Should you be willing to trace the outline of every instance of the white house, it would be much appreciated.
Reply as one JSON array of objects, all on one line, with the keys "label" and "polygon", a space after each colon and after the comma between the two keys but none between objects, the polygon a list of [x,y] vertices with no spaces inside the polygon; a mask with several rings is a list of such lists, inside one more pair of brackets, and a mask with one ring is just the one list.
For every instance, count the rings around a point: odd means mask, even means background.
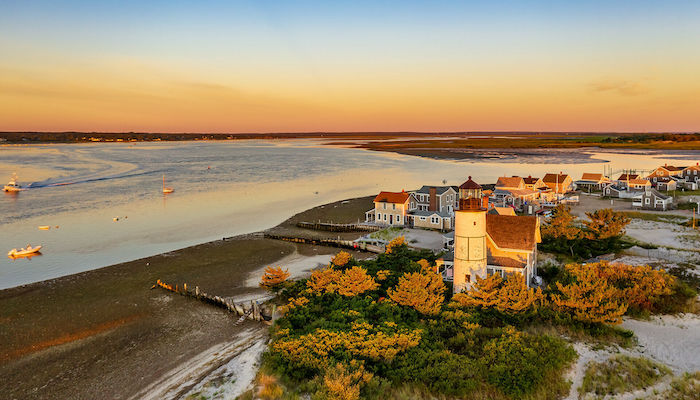
[{"label": "white house", "polygon": [[409,220],[408,216],[410,212],[417,209],[417,202],[413,194],[404,191],[400,192],[388,192],[382,191],[374,198],[374,209],[366,212],[366,221],[383,225],[396,226],[403,226],[409,224]]}]

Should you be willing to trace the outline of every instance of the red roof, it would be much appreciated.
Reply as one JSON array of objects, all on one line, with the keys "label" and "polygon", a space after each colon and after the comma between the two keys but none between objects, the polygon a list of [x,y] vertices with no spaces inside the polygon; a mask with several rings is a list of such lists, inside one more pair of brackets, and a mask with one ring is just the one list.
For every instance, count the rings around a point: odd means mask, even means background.
[{"label": "red roof", "polygon": [[467,181],[462,184],[459,188],[460,189],[481,189],[482,187],[474,181],[473,181],[471,176],[469,176]]},{"label": "red roof", "polygon": [[410,194],[404,191],[400,192],[386,192],[382,191],[375,197],[374,202],[384,202],[389,203],[404,204],[409,198]]}]

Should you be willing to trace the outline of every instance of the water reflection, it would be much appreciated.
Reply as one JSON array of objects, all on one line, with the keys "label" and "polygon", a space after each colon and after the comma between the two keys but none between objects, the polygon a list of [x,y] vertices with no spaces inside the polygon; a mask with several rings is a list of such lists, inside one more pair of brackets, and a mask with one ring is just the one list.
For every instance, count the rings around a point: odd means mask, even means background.
[{"label": "water reflection", "polygon": [[[0,262],[0,288],[56,277],[171,250],[206,241],[271,227],[296,213],[317,205],[346,198],[375,194],[380,190],[410,190],[425,184],[461,184],[470,174],[483,183],[494,183],[499,175],[541,176],[548,172],[564,171],[578,179],[583,172],[602,172],[609,165],[613,170],[647,169],[660,164],[689,164],[688,158],[700,159],[700,152],[610,152],[587,150],[528,151],[501,159],[436,160],[396,154],[322,145],[318,140],[307,140],[115,144],[117,143],[4,146],[0,149],[0,179],[17,170],[21,183],[33,183],[32,188],[20,194],[0,196],[0,242],[3,252],[27,242],[45,245],[45,256],[32,260],[32,268],[26,268],[27,264],[6,259]],[[169,195],[162,194],[162,175],[177,192]],[[61,226],[60,230],[36,230],[41,225]],[[128,216],[115,222],[115,216]]]}]

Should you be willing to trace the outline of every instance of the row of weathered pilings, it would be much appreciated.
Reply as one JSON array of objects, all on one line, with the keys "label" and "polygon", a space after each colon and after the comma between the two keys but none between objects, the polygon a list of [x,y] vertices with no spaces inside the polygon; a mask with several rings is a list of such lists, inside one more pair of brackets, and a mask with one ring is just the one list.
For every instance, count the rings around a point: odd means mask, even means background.
[{"label": "row of weathered pilings", "polygon": [[222,297],[208,294],[200,290],[199,286],[195,286],[193,290],[188,288],[187,282],[180,286],[176,284],[175,286],[168,284],[158,279],[152,289],[158,287],[174,293],[193,298],[224,309],[239,316],[256,321],[271,321],[275,311],[275,306],[262,305],[258,302],[252,300],[248,303],[234,303]]},{"label": "row of weathered pilings", "polygon": [[265,233],[264,236],[265,238],[306,244],[319,245],[365,251],[376,253],[384,253],[384,247],[350,240],[334,239],[317,239],[280,235]]},{"label": "row of weathered pilings", "polygon": [[297,227],[308,229],[324,231],[337,232],[371,232],[383,229],[380,226],[360,223],[342,224],[333,223],[311,222],[298,222]]}]

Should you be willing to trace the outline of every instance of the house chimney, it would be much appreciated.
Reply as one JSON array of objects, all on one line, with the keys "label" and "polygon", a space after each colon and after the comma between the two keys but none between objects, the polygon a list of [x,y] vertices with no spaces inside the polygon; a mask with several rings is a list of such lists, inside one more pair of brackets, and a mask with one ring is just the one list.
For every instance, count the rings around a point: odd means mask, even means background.
[{"label": "house chimney", "polygon": [[438,211],[437,208],[437,198],[436,187],[430,187],[429,190],[429,203],[428,210],[431,211]]}]

